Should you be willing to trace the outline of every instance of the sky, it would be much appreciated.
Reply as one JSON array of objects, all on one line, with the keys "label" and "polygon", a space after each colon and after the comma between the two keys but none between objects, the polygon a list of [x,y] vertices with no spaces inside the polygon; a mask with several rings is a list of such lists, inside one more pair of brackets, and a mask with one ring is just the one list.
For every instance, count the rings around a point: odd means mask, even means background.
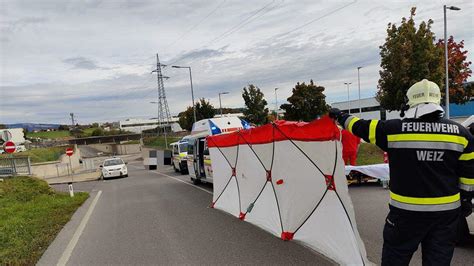
[{"label": "sky", "polygon": [[[242,88],[253,83],[264,91],[270,110],[275,108],[275,87],[279,105],[285,102],[296,82],[308,82],[312,78],[317,85],[324,86],[328,103],[347,100],[347,88],[343,82],[350,82],[350,99],[358,99],[357,67],[361,65],[360,82],[362,98],[375,96],[380,68],[379,46],[385,42],[387,23],[399,24],[402,17],[408,17],[412,6],[417,6],[416,24],[431,18],[434,22],[432,29],[438,39],[443,37],[443,4],[458,6],[462,11],[448,11],[448,34],[454,36],[456,41],[465,40],[465,50],[474,51],[474,1],[463,1],[309,1],[272,0],[254,1],[208,0],[194,1],[136,0],[0,0],[0,123],[32,122],[69,124],[71,111],[80,124],[139,118],[156,117],[157,105],[149,103],[157,98],[157,77],[150,72],[155,69],[157,52],[162,64],[191,66],[195,98],[208,98],[215,107],[219,107],[218,92],[230,92],[222,97],[222,107],[243,107]],[[174,116],[191,104],[189,71],[168,67],[163,68],[163,74],[169,77],[164,84],[170,112]],[[474,61],[473,55],[469,52],[467,61]]]}]

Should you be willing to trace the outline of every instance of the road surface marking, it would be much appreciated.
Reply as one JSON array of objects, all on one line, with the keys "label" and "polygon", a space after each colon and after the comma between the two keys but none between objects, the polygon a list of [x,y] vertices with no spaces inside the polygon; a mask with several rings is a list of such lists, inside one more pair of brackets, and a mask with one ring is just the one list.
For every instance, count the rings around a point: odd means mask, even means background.
[{"label": "road surface marking", "polygon": [[[207,193],[212,195],[214,193],[205,189],[190,183],[177,178],[157,171],[150,171],[156,174],[164,176],[175,180],[191,186],[201,190]],[[128,164],[133,168],[137,169],[146,170],[142,167],[140,167],[133,165]]]},{"label": "road surface marking", "polygon": [[212,195],[214,193],[195,185],[182,180],[172,176],[156,171],[151,171],[157,174],[162,175],[166,177],[170,178],[183,183],[191,186],[201,190],[207,193]]},{"label": "road surface marking", "polygon": [[102,192],[103,191],[99,190],[90,206],[85,215],[82,219],[79,225],[63,253],[57,264],[61,266],[66,265],[72,253],[72,252],[76,245],[94,209]]}]

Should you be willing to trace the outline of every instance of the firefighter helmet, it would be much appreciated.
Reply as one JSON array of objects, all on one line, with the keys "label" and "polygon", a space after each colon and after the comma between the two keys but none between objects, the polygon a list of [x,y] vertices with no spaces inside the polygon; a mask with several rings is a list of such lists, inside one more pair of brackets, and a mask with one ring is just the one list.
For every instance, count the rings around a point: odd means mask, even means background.
[{"label": "firefighter helmet", "polygon": [[437,84],[433,82],[426,79],[425,79],[416,83],[411,86],[408,90],[406,94],[408,101],[408,105],[412,108],[419,104],[424,103],[432,103],[440,105],[441,96],[440,89]]}]

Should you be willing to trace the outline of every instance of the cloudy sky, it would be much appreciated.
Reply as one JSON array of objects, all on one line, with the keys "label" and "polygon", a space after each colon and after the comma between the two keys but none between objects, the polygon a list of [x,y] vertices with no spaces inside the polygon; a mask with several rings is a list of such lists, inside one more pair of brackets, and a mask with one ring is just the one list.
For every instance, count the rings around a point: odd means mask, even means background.
[{"label": "cloudy sky", "polygon": [[[347,99],[347,91],[344,82],[352,82],[350,99],[357,98],[357,66],[361,66],[361,85],[362,97],[372,97],[376,90],[380,60],[378,47],[384,43],[387,22],[399,23],[403,16],[409,16],[411,6],[417,6],[417,23],[430,18],[434,20],[433,30],[440,39],[443,35],[443,1],[301,1],[279,0],[248,1],[218,0],[214,1],[116,0],[0,0],[0,123],[27,122],[56,123],[69,123],[69,112],[74,112],[80,124],[98,121],[115,121],[126,118],[146,118],[156,116],[156,106],[149,102],[156,100],[156,76],[150,73],[156,66],[156,52],[163,64],[174,64],[192,67],[195,97],[205,97],[218,107],[218,93],[224,91],[231,92],[221,99],[225,107],[242,107],[241,89],[250,82],[260,87],[266,95],[270,109],[274,108],[274,88],[278,87],[278,104],[282,103],[290,96],[293,85],[297,82],[313,80],[326,88],[327,99],[329,103]],[[474,52],[474,1],[448,1],[450,5],[460,6],[462,11],[448,11],[448,30],[458,41],[464,39],[466,49]],[[164,82],[171,114],[176,114],[191,104],[189,77],[187,70],[165,67],[162,72],[171,78]],[[474,61],[472,52],[467,60]]]}]

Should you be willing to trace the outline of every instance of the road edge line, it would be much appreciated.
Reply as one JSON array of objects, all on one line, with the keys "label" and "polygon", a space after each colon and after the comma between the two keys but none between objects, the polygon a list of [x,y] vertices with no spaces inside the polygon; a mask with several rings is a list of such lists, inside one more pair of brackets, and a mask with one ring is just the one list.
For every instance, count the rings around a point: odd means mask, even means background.
[{"label": "road edge line", "polygon": [[63,253],[58,261],[57,265],[60,266],[66,265],[82,233],[86,226],[88,221],[91,216],[94,209],[102,192],[103,191],[99,190],[90,206],[73,235],[67,246],[63,252]]}]

